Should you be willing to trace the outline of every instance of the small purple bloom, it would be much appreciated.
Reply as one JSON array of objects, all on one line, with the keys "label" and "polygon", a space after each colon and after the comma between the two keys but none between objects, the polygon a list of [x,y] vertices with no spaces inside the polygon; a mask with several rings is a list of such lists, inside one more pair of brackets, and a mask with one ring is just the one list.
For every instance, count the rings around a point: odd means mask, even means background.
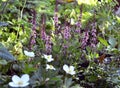
[{"label": "small purple bloom", "polygon": [[97,36],[96,31],[97,33],[95,26],[96,28],[96,23],[94,23],[92,24],[91,37],[92,37],[91,40],[91,47],[95,47],[97,43]]},{"label": "small purple bloom", "polygon": [[81,26],[82,26],[80,22],[76,22],[76,26],[79,28],[81,28]]},{"label": "small purple bloom", "polygon": [[89,31],[88,30],[86,31],[85,32],[82,40],[81,47],[84,48],[86,47],[89,39]]},{"label": "small purple bloom", "polygon": [[34,10],[32,11],[33,19],[31,20],[32,26],[32,32],[30,38],[29,44],[29,48],[32,49],[32,47],[36,42],[35,38],[36,40],[36,11]]},{"label": "small purple bloom", "polygon": [[50,54],[52,50],[52,46],[51,37],[50,36],[46,36],[45,42],[46,52]]},{"label": "small purple bloom", "polygon": [[58,27],[58,16],[56,12],[55,13],[53,18],[54,18],[55,27]]},{"label": "small purple bloom", "polygon": [[68,26],[66,26],[63,32],[63,35],[64,39],[68,40],[71,36],[70,31],[70,27]]},{"label": "small purple bloom", "polygon": [[47,36],[44,30],[41,30],[41,38],[44,42],[46,40],[46,36]]}]

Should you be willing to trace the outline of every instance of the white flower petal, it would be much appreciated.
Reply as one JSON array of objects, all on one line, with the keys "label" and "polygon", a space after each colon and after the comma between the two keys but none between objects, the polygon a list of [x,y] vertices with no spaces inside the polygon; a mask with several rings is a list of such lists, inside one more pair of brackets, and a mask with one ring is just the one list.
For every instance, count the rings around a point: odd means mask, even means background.
[{"label": "white flower petal", "polygon": [[53,67],[52,69],[55,70],[57,70]]},{"label": "white flower petal", "polygon": [[68,74],[74,75],[75,74],[74,67],[72,66],[64,65],[63,68],[64,71]]},{"label": "white flower petal", "polygon": [[27,55],[28,53],[28,51],[24,50],[24,54]]},{"label": "white flower petal", "polygon": [[29,52],[29,56],[31,57],[35,57],[34,53],[33,52]]},{"label": "white flower petal", "polygon": [[71,71],[74,71],[74,67],[72,66],[69,67]]},{"label": "white flower petal", "polygon": [[47,63],[46,68],[47,69],[51,68],[50,67]]},{"label": "white flower petal", "polygon": [[50,62],[54,60],[53,58],[49,58],[48,60],[47,58],[47,62]]},{"label": "white flower petal", "polygon": [[69,72],[69,68],[66,64],[63,66],[63,70],[67,73]]},{"label": "white flower petal", "polygon": [[30,79],[28,74],[24,74],[24,76],[23,74],[21,78],[16,75],[13,76],[12,79],[13,82],[9,82],[9,86],[14,87],[27,87],[25,86],[29,85],[29,81],[28,83],[29,79]]},{"label": "white flower petal", "polygon": [[74,75],[75,73],[75,71],[72,71],[68,74]]},{"label": "white flower petal", "polygon": [[45,55],[43,55],[46,60],[47,56],[48,55],[43,54]]},{"label": "white flower petal", "polygon": [[25,84],[18,86],[21,87],[25,87],[29,85],[28,81],[27,83],[23,83]]},{"label": "white flower petal", "polygon": [[46,67],[47,71],[49,69],[53,70],[57,70],[51,65],[48,65],[47,63]]},{"label": "white flower petal", "polygon": [[12,81],[16,84],[21,80],[20,77],[19,77],[16,75],[15,74],[12,78]]},{"label": "white flower petal", "polygon": [[44,53],[43,57],[48,61],[46,62],[50,62],[54,60],[52,57],[52,55],[45,55]]},{"label": "white flower petal", "polygon": [[25,83],[27,83],[30,79],[28,74],[24,74],[23,76],[22,74],[21,80]]},{"label": "white flower petal", "polygon": [[13,82],[9,82],[9,86],[14,87],[19,87],[19,85],[18,85]]},{"label": "white flower petal", "polygon": [[31,57],[35,57],[35,56],[34,52],[29,52],[25,50],[24,49],[24,54],[27,56]]},{"label": "white flower petal", "polygon": [[47,57],[51,57],[53,55],[47,55]]}]

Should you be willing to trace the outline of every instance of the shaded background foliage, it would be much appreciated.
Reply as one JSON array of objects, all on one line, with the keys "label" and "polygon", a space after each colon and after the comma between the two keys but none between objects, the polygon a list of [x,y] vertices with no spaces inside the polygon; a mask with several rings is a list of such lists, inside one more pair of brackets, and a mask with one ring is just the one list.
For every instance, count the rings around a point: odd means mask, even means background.
[{"label": "shaded background foliage", "polygon": [[[1,83],[5,88],[12,75],[17,74],[19,75],[23,73],[31,74],[31,83],[30,87],[37,88],[37,86],[42,88],[75,88],[79,87],[92,88],[112,88],[119,85],[119,60],[120,42],[119,38],[120,28],[119,23],[120,25],[120,19],[116,14],[115,16],[114,7],[117,3],[112,0],[108,0],[99,2],[95,0],[92,0],[88,3],[84,3],[80,4],[75,1],[68,3],[62,3],[56,0],[33,0],[35,1],[27,0],[8,0],[4,2],[2,0],[0,3],[0,19],[2,26],[0,26],[0,40],[3,45],[9,50],[17,60],[12,62],[9,62],[4,64],[0,64],[0,68],[4,67],[6,68],[2,69],[0,74],[1,78]],[[42,57],[43,54],[52,54],[55,60],[52,64],[57,68],[57,71],[50,71],[46,72],[45,67],[46,63]],[[73,76],[66,75],[62,69],[63,64],[74,65],[76,68],[77,75]],[[23,50],[25,49],[29,51],[34,51],[36,55],[35,58],[29,58],[24,55]],[[47,78],[50,78],[50,80],[46,81]],[[3,58],[2,60],[0,62],[3,62]]]}]

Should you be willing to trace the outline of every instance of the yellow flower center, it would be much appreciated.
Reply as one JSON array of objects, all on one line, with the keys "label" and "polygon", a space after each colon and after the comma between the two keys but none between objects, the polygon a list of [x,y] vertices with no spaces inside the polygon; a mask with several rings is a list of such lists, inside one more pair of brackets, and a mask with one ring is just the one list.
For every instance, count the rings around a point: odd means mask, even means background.
[{"label": "yellow flower center", "polygon": [[71,73],[73,71],[70,70],[67,72]]},{"label": "yellow flower center", "polygon": [[50,59],[50,56],[48,56],[48,59]]},{"label": "yellow flower center", "polygon": [[53,67],[51,64],[50,66],[51,70]]},{"label": "yellow flower center", "polygon": [[24,82],[20,81],[16,84],[21,85],[23,85],[23,83]]}]

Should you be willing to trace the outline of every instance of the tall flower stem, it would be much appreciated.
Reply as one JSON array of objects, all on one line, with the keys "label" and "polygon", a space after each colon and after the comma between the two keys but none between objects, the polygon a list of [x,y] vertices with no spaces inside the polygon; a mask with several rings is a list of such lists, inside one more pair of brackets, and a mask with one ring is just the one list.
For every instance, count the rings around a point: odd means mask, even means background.
[{"label": "tall flower stem", "polygon": [[58,24],[58,0],[56,0],[55,3],[55,4],[54,17],[53,16],[54,20],[55,32],[55,34],[58,34],[59,32],[59,28],[60,28]]},{"label": "tall flower stem", "polygon": [[32,23],[32,32],[30,37],[29,46],[30,51],[31,50],[33,46],[36,42],[35,38],[36,40],[36,11],[34,9],[32,12],[33,16]]},{"label": "tall flower stem", "polygon": [[46,36],[45,29],[46,22],[46,18],[45,14],[42,14],[41,17],[41,27],[40,32],[40,36],[43,41],[45,41]]},{"label": "tall flower stem", "polygon": [[45,14],[42,14],[41,17],[41,21],[42,25],[41,26],[40,33],[41,35],[40,36],[43,41],[45,45],[45,50],[47,54],[50,54],[52,49],[52,47],[51,36],[47,35],[46,32],[45,28],[46,22],[46,18]]},{"label": "tall flower stem", "polygon": [[94,10],[93,23],[91,26],[92,26],[91,35],[92,39],[91,37],[91,45],[89,46],[94,47],[95,47],[97,43],[97,35],[96,24],[96,20],[95,15],[96,17],[96,12]]}]

